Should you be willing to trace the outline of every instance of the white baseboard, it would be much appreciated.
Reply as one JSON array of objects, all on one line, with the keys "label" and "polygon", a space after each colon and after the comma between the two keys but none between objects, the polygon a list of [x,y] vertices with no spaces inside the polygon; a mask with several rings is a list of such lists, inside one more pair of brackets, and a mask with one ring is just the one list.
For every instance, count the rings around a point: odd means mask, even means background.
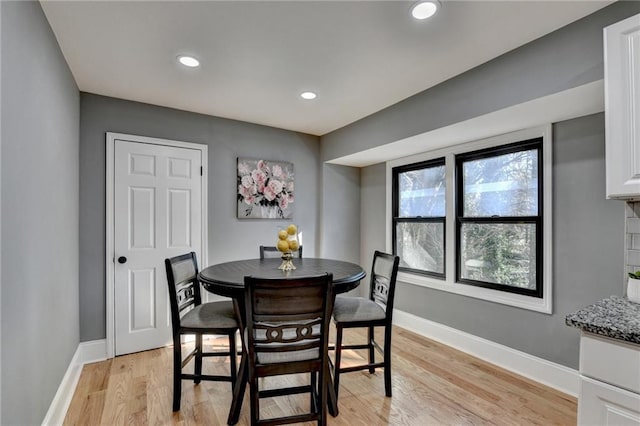
[{"label": "white baseboard", "polygon": [[578,371],[476,336],[399,310],[394,310],[394,324],[423,336],[450,346],[500,367],[536,381],[577,398],[579,390],[579,375]]},{"label": "white baseboard", "polygon": [[95,362],[103,361],[107,359],[106,346],[106,342],[105,338],[100,340],[97,340],[85,342],[80,343],[78,348],[80,352],[81,357],[80,361],[82,365]]},{"label": "white baseboard", "polygon": [[74,393],[84,364],[105,360],[106,358],[106,340],[95,340],[97,341],[82,342],[79,344],[66,372],[51,403],[48,411],[42,423],[47,426],[62,425],[68,408]]}]

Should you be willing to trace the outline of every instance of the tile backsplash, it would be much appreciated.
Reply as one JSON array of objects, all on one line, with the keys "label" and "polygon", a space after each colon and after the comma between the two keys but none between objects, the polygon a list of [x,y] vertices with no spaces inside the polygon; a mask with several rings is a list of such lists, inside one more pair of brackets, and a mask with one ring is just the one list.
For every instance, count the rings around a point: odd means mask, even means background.
[{"label": "tile backsplash", "polygon": [[640,201],[636,201],[634,202],[627,202],[626,207],[626,217],[625,236],[626,240],[625,245],[626,272],[631,272],[640,271]]}]

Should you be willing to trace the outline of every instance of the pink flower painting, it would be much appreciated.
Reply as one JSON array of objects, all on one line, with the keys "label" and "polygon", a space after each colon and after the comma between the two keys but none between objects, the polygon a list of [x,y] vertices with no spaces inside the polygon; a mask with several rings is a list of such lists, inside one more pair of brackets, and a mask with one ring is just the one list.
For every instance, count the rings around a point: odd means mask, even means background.
[{"label": "pink flower painting", "polygon": [[244,158],[238,158],[237,169],[237,218],[251,218],[288,219],[292,218],[292,205],[294,201],[294,176],[292,163]]}]

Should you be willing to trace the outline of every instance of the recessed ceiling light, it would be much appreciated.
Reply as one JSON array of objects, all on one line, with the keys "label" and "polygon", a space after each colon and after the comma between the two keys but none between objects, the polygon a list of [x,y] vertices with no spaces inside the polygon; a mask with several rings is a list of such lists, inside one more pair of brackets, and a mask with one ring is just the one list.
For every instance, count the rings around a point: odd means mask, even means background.
[{"label": "recessed ceiling light", "polygon": [[178,61],[183,65],[189,67],[198,67],[200,64],[199,60],[194,57],[185,55],[182,55],[178,56]]},{"label": "recessed ceiling light", "polygon": [[300,95],[303,99],[310,100],[315,99],[317,96],[317,94],[313,92],[309,91],[304,91],[306,92],[302,92]]},{"label": "recessed ceiling light", "polygon": [[417,3],[413,6],[411,11],[412,15],[415,19],[422,20],[426,19],[434,15],[437,11],[440,5],[439,2],[434,0],[435,1],[421,1]]}]

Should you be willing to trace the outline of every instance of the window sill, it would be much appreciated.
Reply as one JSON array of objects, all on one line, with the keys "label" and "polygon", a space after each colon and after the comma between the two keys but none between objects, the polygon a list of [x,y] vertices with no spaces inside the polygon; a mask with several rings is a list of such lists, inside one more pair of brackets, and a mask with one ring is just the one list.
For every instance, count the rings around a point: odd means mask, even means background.
[{"label": "window sill", "polygon": [[429,277],[405,272],[398,272],[397,281],[405,283],[475,298],[547,314],[552,314],[551,298],[549,294],[545,294],[543,298],[539,298],[480,287],[459,283],[453,281],[448,279],[444,281]]}]

